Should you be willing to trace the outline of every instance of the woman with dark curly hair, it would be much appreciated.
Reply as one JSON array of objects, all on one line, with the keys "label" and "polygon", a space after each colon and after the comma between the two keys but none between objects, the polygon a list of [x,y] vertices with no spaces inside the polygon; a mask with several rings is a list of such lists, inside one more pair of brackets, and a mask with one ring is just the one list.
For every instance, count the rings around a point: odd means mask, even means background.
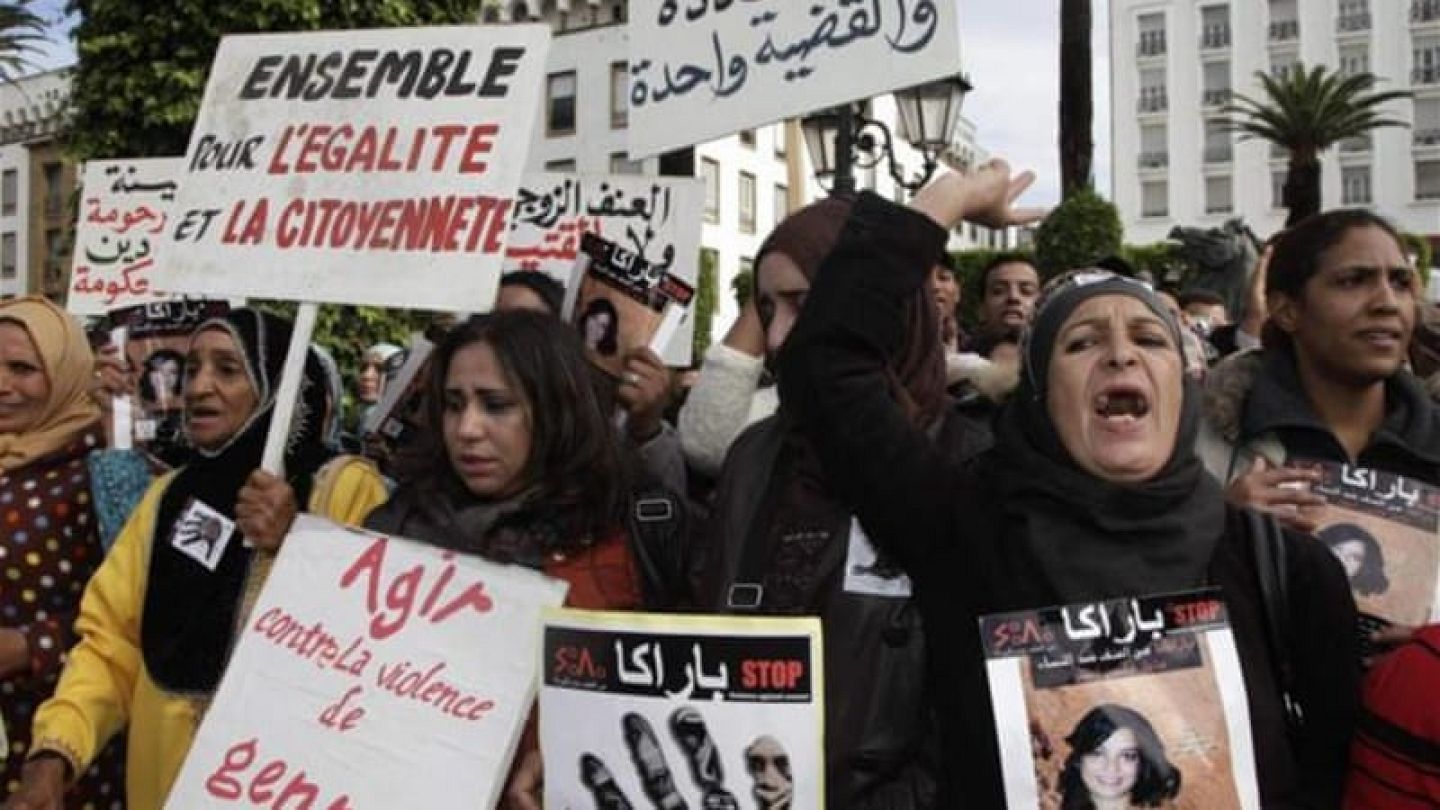
[{"label": "woman with dark curly hair", "polygon": [[1072,747],[1060,777],[1061,810],[1107,810],[1137,807],[1156,807],[1177,796],[1181,785],[1181,772],[1166,757],[1163,744],[1150,723],[1142,714],[1118,704],[1102,704],[1088,711],[1065,740]]},{"label": "woman with dark curly hair", "polygon": [[1349,523],[1340,523],[1329,526],[1317,533],[1316,537],[1324,543],[1340,562],[1355,593],[1367,596],[1382,594],[1389,589],[1389,581],[1384,572],[1384,559],[1382,549],[1377,539],[1362,527]]}]

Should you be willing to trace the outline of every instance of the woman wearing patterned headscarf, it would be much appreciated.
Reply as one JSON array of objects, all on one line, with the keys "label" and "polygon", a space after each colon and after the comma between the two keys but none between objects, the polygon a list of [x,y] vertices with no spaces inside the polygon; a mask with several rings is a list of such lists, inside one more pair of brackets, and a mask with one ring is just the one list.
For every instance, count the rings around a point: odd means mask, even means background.
[{"label": "woman wearing patterned headscarf", "polygon": [[288,529],[299,503],[340,522],[356,523],[385,496],[379,476],[368,463],[347,456],[332,461],[321,430],[326,392],[320,365],[312,353],[305,362],[305,378],[287,447],[284,480],[258,470],[291,331],[288,321],[244,308],[202,324],[193,336],[186,361],[185,428],[197,458],[151,486],[85,593],[77,626],[80,637],[53,697],[40,708],[20,794],[26,806],[59,807],[64,786],[128,720],[127,797],[134,807],[159,807],[178,772],[197,727],[200,709],[217,686],[232,645],[234,631],[272,556],[250,548],[274,550]]},{"label": "woman wearing patterned headscarf", "polygon": [[[22,755],[29,745],[32,716],[40,703],[50,695],[61,673],[65,652],[74,644],[73,624],[83,588],[103,557],[94,515],[86,456],[103,442],[100,413],[87,394],[94,372],[94,359],[82,330],[65,312],[37,296],[0,304],[0,714],[11,745],[0,782],[0,794],[11,793],[19,783]],[[92,807],[123,807],[121,786],[123,746],[112,746],[76,784],[75,799]]]}]

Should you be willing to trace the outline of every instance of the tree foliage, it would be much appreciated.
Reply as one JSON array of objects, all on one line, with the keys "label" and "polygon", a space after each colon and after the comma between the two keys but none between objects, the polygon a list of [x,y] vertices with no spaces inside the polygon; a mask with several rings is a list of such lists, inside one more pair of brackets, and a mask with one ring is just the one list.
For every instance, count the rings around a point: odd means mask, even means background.
[{"label": "tree foliage", "polygon": [[704,356],[710,345],[714,314],[719,302],[719,284],[714,251],[701,251],[693,308],[694,326],[692,363],[698,364]]},{"label": "tree foliage", "polygon": [[1044,221],[1036,231],[1035,250],[1037,265],[1043,277],[1048,278],[1070,269],[1090,265],[1100,259],[1113,255],[1119,255],[1123,231],[1118,212],[1113,204],[1101,197],[1091,189],[1086,188],[1079,191],[1061,203]]},{"label": "tree foliage", "polygon": [[77,159],[184,155],[212,61],[222,35],[231,33],[301,31],[461,23],[476,21],[481,0],[236,0],[220,3],[197,0],[138,2],[134,0],[69,0],[67,11],[81,18],[73,34],[79,61],[73,81],[71,99],[73,113],[68,146]]},{"label": "tree foliage", "polygon": [[1319,155],[1342,140],[1363,136],[1380,127],[1409,126],[1404,120],[1385,116],[1383,105],[1413,96],[1407,91],[1376,91],[1377,77],[1367,72],[1345,75],[1319,64],[1307,70],[1300,64],[1276,77],[1262,71],[1255,74],[1263,90],[1259,98],[1237,93],[1223,111],[1229,116],[1228,128],[1246,138],[1260,138],[1288,150],[1289,162],[1282,200],[1288,210],[1287,227],[1322,210]]},{"label": "tree foliage", "polygon": [[0,0],[0,79],[8,80],[32,66],[28,58],[38,51],[37,45],[46,40],[45,21],[31,8],[33,0]]},{"label": "tree foliage", "polygon": [[[319,307],[312,342],[322,345],[331,353],[345,378],[348,393],[354,382],[353,375],[358,373],[364,349],[379,342],[388,342],[403,346],[408,345],[412,333],[421,332],[437,317],[437,313],[415,310],[389,309],[365,306],[334,305],[326,304]],[[249,303],[256,308],[294,320],[297,306],[294,302],[253,300]]]}]

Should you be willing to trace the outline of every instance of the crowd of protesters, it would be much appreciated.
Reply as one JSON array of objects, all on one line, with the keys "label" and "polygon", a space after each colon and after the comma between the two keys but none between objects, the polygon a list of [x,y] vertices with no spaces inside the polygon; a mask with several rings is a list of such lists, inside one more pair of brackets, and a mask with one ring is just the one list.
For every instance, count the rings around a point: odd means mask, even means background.
[{"label": "crowd of protesters", "polygon": [[[1324,500],[1310,489],[1318,474],[1287,463],[1303,457],[1357,465],[1440,486],[1440,412],[1410,353],[1425,310],[1399,234],[1380,216],[1356,209],[1323,213],[1275,236],[1253,272],[1244,313],[1205,292],[1158,290],[1113,256],[1047,280],[1024,258],[1005,256],[982,269],[978,323],[962,328],[959,283],[943,246],[962,221],[997,228],[1036,220],[1013,203],[1034,178],[995,160],[968,174],[946,173],[904,207],[869,194],[821,200],[790,215],[766,238],[755,261],[754,296],[684,390],[654,351],[631,349],[617,378],[590,363],[585,336],[559,318],[565,290],[541,273],[507,274],[494,311],[434,329],[437,345],[423,374],[419,433],[383,460],[366,458],[377,405],[406,359],[402,346],[377,342],[351,370],[352,409],[326,352],[310,350],[281,477],[259,469],[291,328],[284,319],[242,307],[198,326],[179,366],[184,451],[167,455],[106,551],[95,510],[109,494],[86,460],[105,443],[105,415],[114,396],[161,384],[160,369],[129,369],[112,349],[95,356],[78,324],[36,297],[0,305],[0,707],[10,744],[0,788],[10,810],[162,806],[275,552],[299,511],[546,573],[567,583],[574,608],[819,616],[824,630],[826,792],[830,808],[1001,808],[1005,792],[978,617],[1082,601],[1220,587],[1240,658],[1261,802],[1265,808],[1440,808],[1440,627],[1387,627],[1363,638],[1346,569],[1315,532]],[[505,806],[538,808],[544,771],[532,717],[511,768]],[[1081,794],[1080,764],[1067,765],[1066,807],[1160,806],[1180,785],[1162,756],[1151,794],[1107,805]],[[1155,733],[1120,707],[1082,722],[1094,750],[1123,725],[1133,738]],[[1258,570],[1256,547],[1274,543],[1279,571]],[[872,555],[865,578],[848,576],[857,547]]]}]

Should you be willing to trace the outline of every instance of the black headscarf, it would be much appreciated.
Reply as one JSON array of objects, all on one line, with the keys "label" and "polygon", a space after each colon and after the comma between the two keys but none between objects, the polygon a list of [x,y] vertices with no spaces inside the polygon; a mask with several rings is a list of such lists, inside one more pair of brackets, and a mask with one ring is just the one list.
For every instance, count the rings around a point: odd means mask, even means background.
[{"label": "black headscarf", "polygon": [[[209,695],[216,688],[231,648],[237,612],[252,557],[237,526],[213,571],[172,545],[191,501],[198,501],[233,521],[238,493],[251,473],[259,468],[292,327],[281,317],[241,308],[201,324],[194,334],[217,328],[229,334],[240,348],[259,402],[253,415],[223,447],[209,451],[196,450],[192,461],[175,474],[161,498],[155,522],[141,632],[141,646],[147,671],[158,685],[173,693]],[[326,397],[324,371],[313,350],[307,354],[304,379],[285,455],[285,473],[303,510],[316,472],[332,453],[325,446],[322,424]]]},{"label": "black headscarf", "polygon": [[[1223,494],[1217,482],[1205,471],[1194,449],[1201,422],[1200,387],[1182,372],[1183,400],[1175,446],[1167,463],[1154,477],[1140,484],[1110,483],[1080,468],[1066,450],[1049,415],[1044,388],[1054,342],[1063,324],[1083,300],[1105,294],[1129,295],[1146,304],[1170,329],[1177,352],[1182,351],[1177,324],[1147,286],[1100,270],[1059,280],[1038,303],[1024,351],[1025,370],[1018,392],[1010,400],[997,425],[997,445],[986,461],[1005,516],[1002,541],[1030,559],[1026,561],[1063,602],[1185,590],[1202,585],[1225,521]],[[1071,403],[1070,407],[1088,407],[1088,403]]]}]

